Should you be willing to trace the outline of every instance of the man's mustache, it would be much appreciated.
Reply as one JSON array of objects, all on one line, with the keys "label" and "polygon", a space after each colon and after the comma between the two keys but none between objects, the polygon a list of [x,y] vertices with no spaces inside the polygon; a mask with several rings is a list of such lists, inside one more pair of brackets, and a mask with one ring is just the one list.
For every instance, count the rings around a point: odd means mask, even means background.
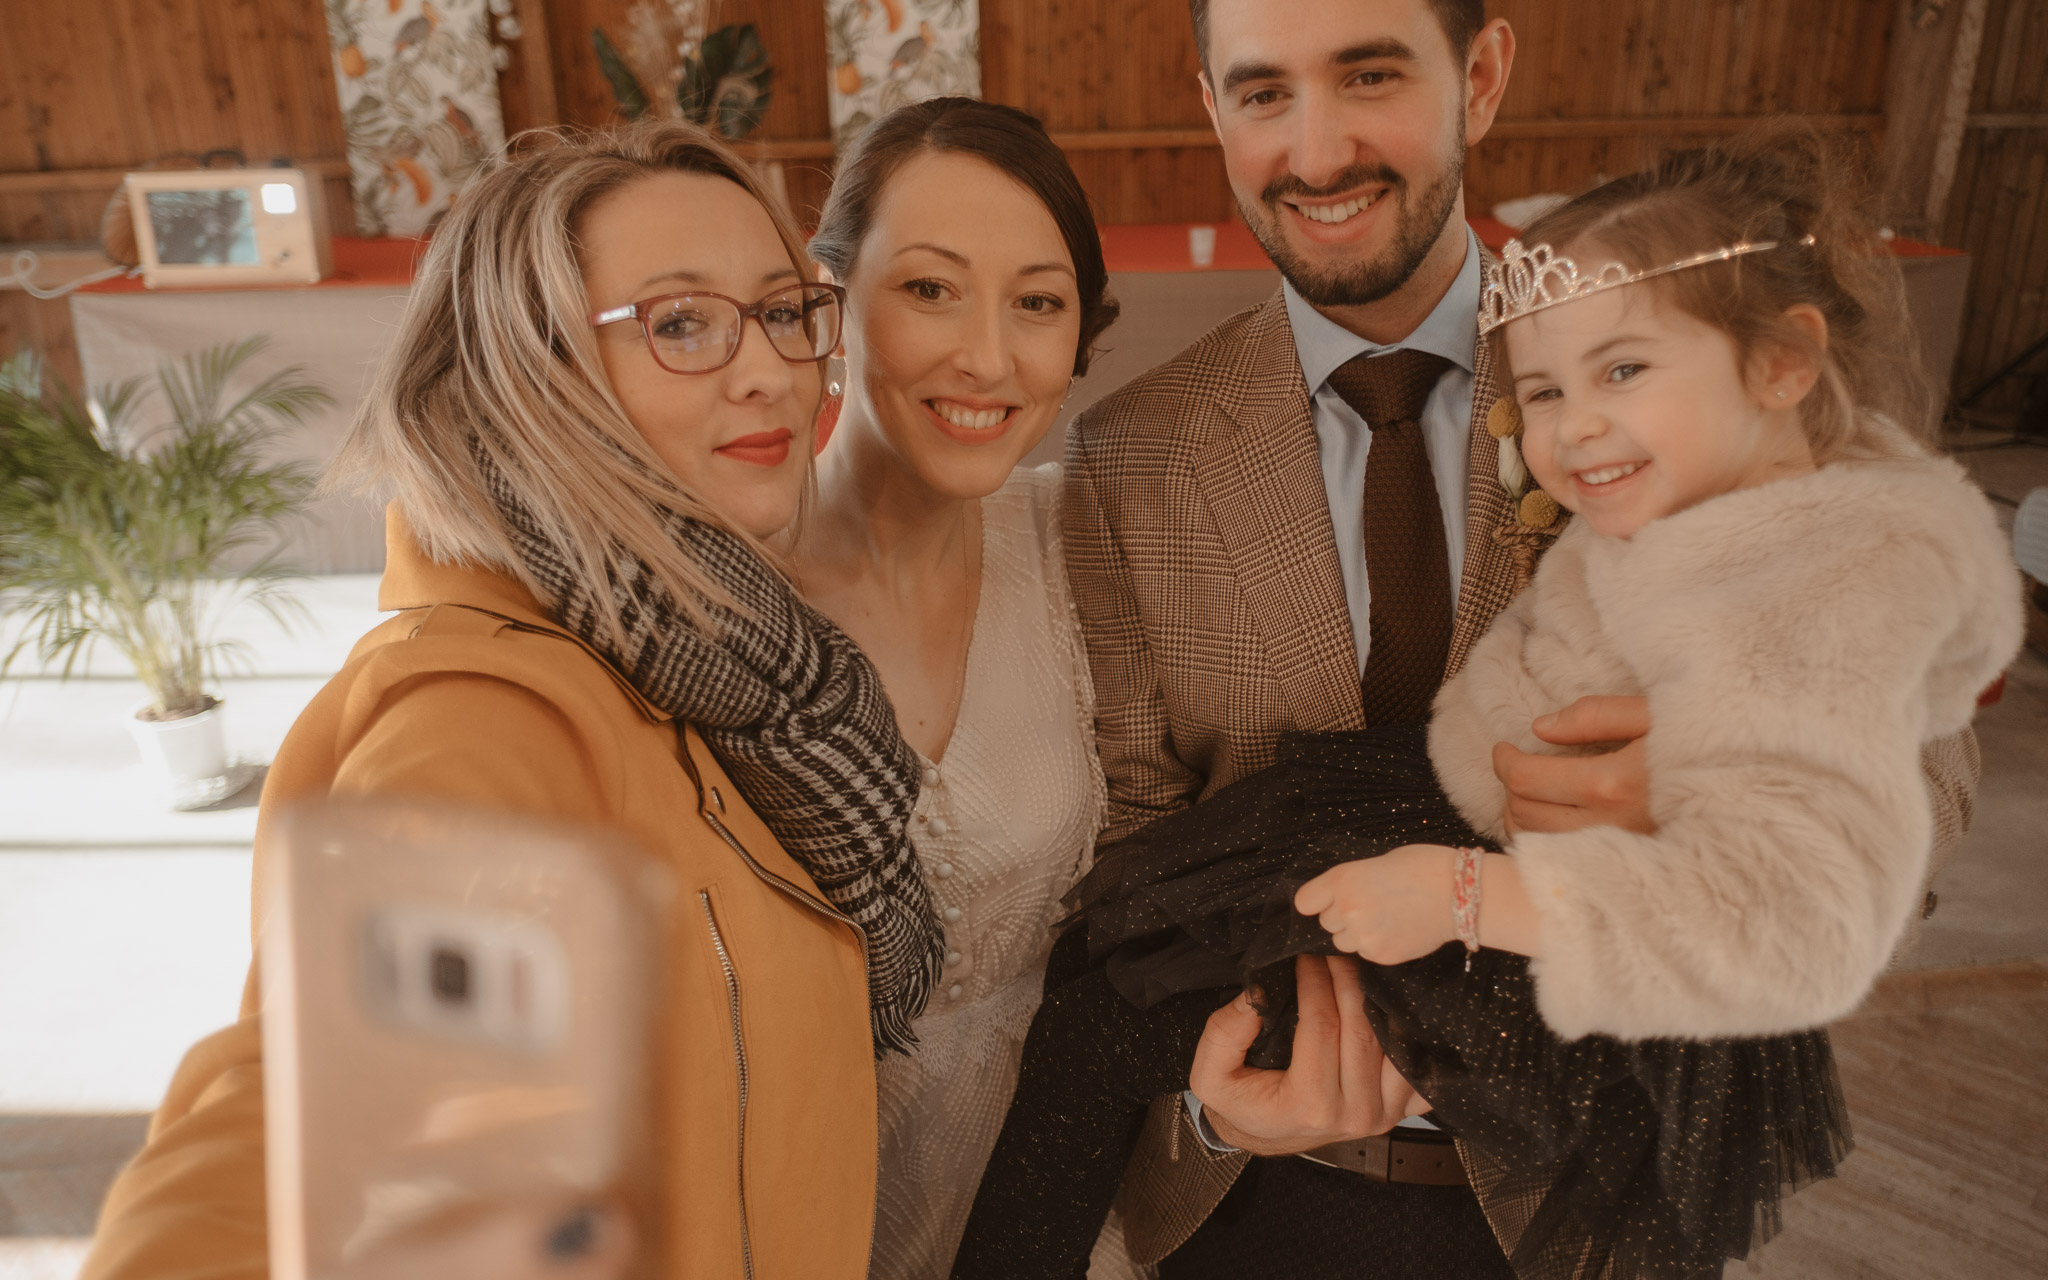
[{"label": "man's mustache", "polygon": [[1385,185],[1398,194],[1405,191],[1406,181],[1401,175],[1385,165],[1358,165],[1343,170],[1321,187],[1313,187],[1290,173],[1274,180],[1261,191],[1261,202],[1271,206],[1287,196],[1313,199],[1330,197],[1367,185]]}]

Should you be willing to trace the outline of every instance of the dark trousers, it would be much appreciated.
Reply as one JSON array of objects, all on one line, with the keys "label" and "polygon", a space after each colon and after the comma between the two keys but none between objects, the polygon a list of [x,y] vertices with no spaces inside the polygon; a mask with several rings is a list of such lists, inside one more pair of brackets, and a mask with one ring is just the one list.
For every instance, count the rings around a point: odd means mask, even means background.
[{"label": "dark trousers", "polygon": [[1304,1280],[1514,1280],[1514,1274],[1470,1188],[1385,1183],[1295,1157],[1254,1158],[1214,1212],[1188,1241],[1160,1264],[1160,1280],[1240,1280],[1260,1276]]}]

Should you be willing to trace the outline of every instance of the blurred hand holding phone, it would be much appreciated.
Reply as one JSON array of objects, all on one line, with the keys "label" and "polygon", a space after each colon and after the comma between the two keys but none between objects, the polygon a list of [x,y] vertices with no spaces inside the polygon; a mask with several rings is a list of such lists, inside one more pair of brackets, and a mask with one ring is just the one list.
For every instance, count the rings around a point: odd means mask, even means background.
[{"label": "blurred hand holding phone", "polygon": [[379,798],[330,802],[290,813],[263,849],[262,973],[271,1275],[277,1280],[518,1280],[624,1280],[653,1272],[644,1224],[653,1189],[650,1092],[662,920],[674,887],[665,868],[616,837],[419,801]]}]

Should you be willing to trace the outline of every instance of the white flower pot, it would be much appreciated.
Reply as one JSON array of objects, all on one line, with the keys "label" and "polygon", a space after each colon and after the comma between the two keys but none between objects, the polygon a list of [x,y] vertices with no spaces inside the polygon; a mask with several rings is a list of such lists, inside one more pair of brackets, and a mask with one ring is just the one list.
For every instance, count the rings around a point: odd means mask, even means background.
[{"label": "white flower pot", "polygon": [[216,698],[204,712],[171,720],[153,721],[141,717],[152,704],[145,703],[135,709],[128,723],[148,770],[174,809],[198,808],[224,798],[228,794],[230,767],[224,732],[224,703]]}]

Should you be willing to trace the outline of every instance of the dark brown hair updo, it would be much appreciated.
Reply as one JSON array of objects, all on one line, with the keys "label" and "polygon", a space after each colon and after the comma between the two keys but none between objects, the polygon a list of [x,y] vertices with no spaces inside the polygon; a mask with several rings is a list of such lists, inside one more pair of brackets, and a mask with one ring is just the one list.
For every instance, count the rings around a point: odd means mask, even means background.
[{"label": "dark brown hair updo", "polygon": [[939,97],[900,107],[869,126],[843,155],[820,224],[810,244],[810,255],[842,282],[848,280],[888,183],[902,164],[923,153],[950,152],[981,158],[1032,192],[1053,218],[1073,263],[1080,300],[1080,333],[1073,373],[1085,375],[1098,338],[1116,319],[1121,308],[1109,294],[1100,240],[1086,195],[1062,152],[1035,118],[1016,108],[963,97]]},{"label": "dark brown hair updo", "polygon": [[[1815,461],[1900,454],[1899,431],[1920,447],[1930,445],[1936,424],[1932,389],[1921,364],[1898,267],[1865,211],[1876,207],[1852,153],[1806,126],[1775,122],[1715,147],[1672,153],[1654,168],[1609,182],[1566,203],[1523,229],[1524,244],[1549,244],[1590,272],[1609,260],[1642,271],[1743,242],[1775,242],[1777,248],[1683,270],[1644,282],[1690,315],[1729,334],[1746,370],[1757,354],[1787,347],[1807,357],[1822,375],[1800,406],[1802,424]],[[1810,304],[1827,320],[1825,346],[1784,317],[1797,304]]]}]

